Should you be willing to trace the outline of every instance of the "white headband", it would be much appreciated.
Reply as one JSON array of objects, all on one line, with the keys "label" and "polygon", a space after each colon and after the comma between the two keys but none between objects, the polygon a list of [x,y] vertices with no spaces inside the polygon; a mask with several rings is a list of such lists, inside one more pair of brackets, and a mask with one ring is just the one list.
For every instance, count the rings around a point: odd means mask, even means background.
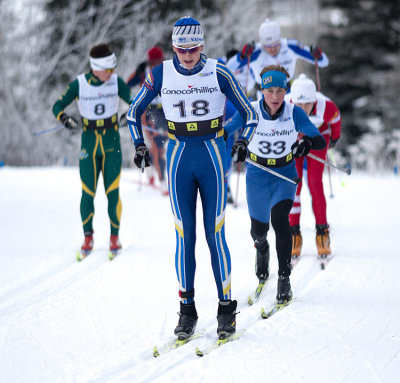
[{"label": "white headband", "polygon": [[116,67],[117,65],[117,61],[116,57],[114,53],[113,53],[109,56],[98,58],[96,58],[90,57],[90,65],[92,70],[101,71],[101,70],[112,69]]}]

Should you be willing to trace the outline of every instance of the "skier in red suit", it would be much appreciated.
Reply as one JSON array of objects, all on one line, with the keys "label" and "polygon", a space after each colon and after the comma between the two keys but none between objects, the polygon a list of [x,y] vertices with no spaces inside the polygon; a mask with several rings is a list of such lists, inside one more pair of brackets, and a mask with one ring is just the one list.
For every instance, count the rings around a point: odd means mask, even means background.
[{"label": "skier in red suit", "polygon": [[[324,150],[310,150],[311,153],[325,160],[328,148],[334,148],[340,137],[341,131],[341,121],[340,112],[337,106],[327,97],[321,93],[316,91],[315,83],[304,74],[300,74],[298,78],[293,81],[291,92],[287,96],[287,100],[301,107],[326,140],[327,145]],[[331,254],[330,244],[329,227],[327,220],[326,207],[326,202],[323,185],[323,176],[324,164],[307,156],[307,180],[312,199],[312,206],[316,222],[316,241],[319,257],[325,257]],[[300,195],[302,187],[302,181],[297,188],[294,204],[289,217],[292,233],[292,257],[296,257],[300,256],[302,244],[302,238],[300,228],[300,222],[301,206]],[[305,157],[296,158],[296,167],[299,177],[302,178]]]}]

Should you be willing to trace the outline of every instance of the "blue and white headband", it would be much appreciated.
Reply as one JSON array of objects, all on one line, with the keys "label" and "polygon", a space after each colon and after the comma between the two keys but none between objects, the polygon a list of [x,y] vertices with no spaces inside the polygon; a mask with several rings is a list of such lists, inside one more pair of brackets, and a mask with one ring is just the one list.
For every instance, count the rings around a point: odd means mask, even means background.
[{"label": "blue and white headband", "polygon": [[265,89],[273,87],[278,87],[282,88],[287,89],[287,78],[284,72],[278,71],[273,70],[271,71],[266,72],[262,75],[261,82],[261,89]]}]

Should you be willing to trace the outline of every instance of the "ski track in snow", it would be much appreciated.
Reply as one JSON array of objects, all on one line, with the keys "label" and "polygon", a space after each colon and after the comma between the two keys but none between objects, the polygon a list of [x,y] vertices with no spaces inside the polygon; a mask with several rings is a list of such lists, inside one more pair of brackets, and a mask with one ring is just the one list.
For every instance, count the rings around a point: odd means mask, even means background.
[{"label": "ski track in snow", "polygon": [[[86,278],[104,264],[105,260],[95,256],[101,253],[107,254],[107,248],[100,250],[94,250],[91,255],[85,261],[82,266],[72,259],[56,268],[50,270],[45,274],[41,275],[11,291],[8,292],[0,297],[0,316],[11,315],[28,307],[59,293],[63,290],[85,278]],[[57,253],[55,256],[61,255]]]},{"label": "ski track in snow", "polygon": [[[197,238],[196,306],[199,314],[198,329],[208,329],[204,336],[156,359],[152,357],[153,346],[160,347],[173,337],[173,330],[178,320],[179,304],[174,266],[175,238],[169,200],[153,188],[143,186],[140,192],[132,180],[139,178],[138,170],[124,170],[121,182],[123,213],[121,228],[122,253],[112,262],[108,261],[109,226],[105,198],[100,179],[96,198],[95,251],[79,264],[75,257],[82,240],[79,212],[80,185],[77,168],[0,168],[0,198],[2,202],[0,218],[2,250],[0,274],[0,382],[207,382],[212,381],[235,382],[267,380],[275,382],[400,382],[400,320],[399,296],[400,285],[397,273],[400,261],[395,249],[400,208],[398,201],[399,179],[392,175],[376,176],[357,172],[339,184],[334,172],[335,198],[327,198],[333,255],[324,271],[316,257],[314,222],[308,190],[304,187],[302,193],[302,216],[303,252],[291,276],[294,302],[265,321],[260,316],[261,307],[268,311],[275,301],[277,278],[277,263],[273,229],[268,235],[271,251],[270,277],[259,300],[250,307],[246,301],[258,285],[254,272],[254,250],[249,233],[250,225],[245,200],[245,178],[242,174],[238,208],[227,207],[226,234],[232,258],[233,298],[238,300],[237,327],[247,329],[242,337],[201,358],[194,354],[195,347],[204,348],[216,339],[216,290],[202,224],[201,202],[198,203]],[[235,173],[231,184],[237,184]]]}]

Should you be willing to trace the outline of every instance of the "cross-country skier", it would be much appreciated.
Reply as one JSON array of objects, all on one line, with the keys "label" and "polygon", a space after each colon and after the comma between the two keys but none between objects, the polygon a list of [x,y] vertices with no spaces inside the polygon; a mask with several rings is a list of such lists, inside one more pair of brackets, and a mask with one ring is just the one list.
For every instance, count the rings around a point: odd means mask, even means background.
[{"label": "cross-country skier", "polygon": [[76,99],[83,125],[79,163],[80,175],[82,183],[82,192],[80,210],[85,239],[81,247],[82,256],[86,255],[93,249],[93,233],[94,199],[96,192],[99,175],[102,171],[105,190],[108,200],[108,211],[111,229],[110,244],[110,251],[114,254],[121,249],[119,234],[122,206],[119,195],[119,184],[122,167],[122,157],[117,113],[118,113],[119,98],[130,104],[130,89],[124,81],[114,72],[117,65],[116,57],[107,44],[99,44],[90,49],[90,71],[84,74],[80,74],[76,79],[69,83],[65,91],[55,103],[52,110],[57,119],[69,130],[78,127],[75,119],[64,112],[65,108]]},{"label": "cross-country skier", "polygon": [[[262,70],[260,76],[262,80],[262,99],[252,103],[259,117],[259,121],[255,132],[248,146],[249,156],[251,160],[280,174],[292,179],[297,176],[294,158],[302,157],[308,154],[311,148],[315,150],[322,150],[326,145],[325,140],[301,108],[284,101],[288,83],[289,74],[282,66],[268,66]],[[278,273],[277,304],[285,303],[293,298],[290,284],[291,264],[291,249],[292,245],[289,221],[289,213],[292,207],[296,189],[296,185],[264,170],[248,162],[246,177],[246,190],[248,209],[251,221],[251,229],[250,233],[256,249],[256,274],[262,286],[269,276],[269,259],[270,255],[267,237],[271,220],[276,238],[276,248],[279,266]],[[228,134],[240,128],[242,124],[241,117],[237,113],[225,127]],[[298,132],[304,133],[303,138],[297,141]]]},{"label": "cross-country skier", "polygon": [[[145,136],[150,145],[149,146],[152,164],[156,170],[160,183],[162,195],[168,195],[168,191],[165,172],[166,166],[165,144],[168,141],[167,132],[168,127],[159,97],[155,97],[150,104],[145,112],[142,116],[142,127],[145,132]],[[154,46],[147,51],[147,61],[140,63],[135,71],[128,78],[127,83],[130,87],[134,87],[138,85],[142,86],[146,77],[154,67],[161,64],[165,58],[163,50],[159,46]],[[152,167],[149,167],[149,180],[152,185],[155,182]]]},{"label": "cross-country skier", "polygon": [[[261,85],[261,79],[260,74],[263,68],[269,65],[280,65],[284,67],[289,74],[289,84],[295,73],[296,61],[299,59],[314,64],[316,60],[319,67],[326,67],[329,63],[328,57],[322,51],[320,47],[314,45],[310,46],[305,45],[294,39],[290,39],[281,37],[281,33],[280,26],[272,20],[266,19],[261,25],[259,29],[259,40],[258,44],[250,43],[245,44],[242,51],[228,61],[227,66],[235,75],[239,80],[243,87],[246,81],[248,83],[248,92],[251,91],[249,86],[255,83]],[[250,75],[246,72],[250,71]]]},{"label": "cross-country skier", "polygon": [[[309,117],[312,123],[317,127],[327,143],[327,147],[323,150],[315,151],[311,150],[312,153],[325,161],[328,148],[334,148],[341,135],[341,120],[340,111],[333,101],[321,93],[316,91],[316,86],[314,82],[304,74],[300,74],[298,78],[294,80],[291,89],[291,93],[286,96],[288,102],[291,102],[303,109]],[[331,254],[329,230],[329,226],[327,222],[326,205],[326,201],[323,184],[323,176],[324,164],[312,158],[307,157],[307,182],[312,199],[312,208],[314,213],[316,224],[316,243],[319,256],[326,256]],[[300,195],[302,188],[302,181],[297,188],[294,204],[289,216],[292,234],[292,256],[297,257],[301,255],[302,237],[300,229],[300,222],[301,206]],[[302,178],[303,173],[304,157],[296,158],[296,167],[299,177]]]},{"label": "cross-country skier", "polygon": [[167,169],[171,206],[175,221],[176,237],[175,267],[179,283],[180,308],[179,321],[174,333],[180,338],[186,338],[193,334],[198,318],[194,300],[196,221],[196,205],[198,192],[202,202],[205,233],[211,256],[211,261],[218,292],[217,333],[221,339],[234,333],[236,329],[236,313],[237,301],[231,299],[231,263],[229,250],[225,238],[225,213],[227,192],[226,151],[222,121],[226,97],[230,99],[240,113],[244,121],[245,128],[233,147],[233,151],[239,156],[238,160],[243,161],[247,145],[253,134],[257,119],[257,115],[233,74],[221,63],[202,54],[204,46],[203,32],[200,23],[191,17],[183,17],[174,24],[172,35],[174,58],[154,68],[147,77],[143,86],[132,103],[127,116],[127,120],[136,149],[135,162],[138,167],[150,166],[149,151],[144,143],[140,117],[152,100],[159,94],[168,124],[169,140],[167,150]]}]

